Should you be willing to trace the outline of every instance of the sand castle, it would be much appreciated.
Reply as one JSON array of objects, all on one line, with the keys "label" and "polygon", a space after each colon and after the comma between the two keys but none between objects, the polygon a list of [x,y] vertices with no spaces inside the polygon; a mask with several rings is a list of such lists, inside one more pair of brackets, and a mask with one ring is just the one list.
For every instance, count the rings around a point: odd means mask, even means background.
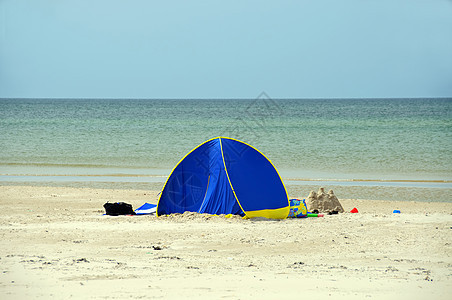
[{"label": "sand castle", "polygon": [[342,213],[344,210],[338,199],[334,194],[333,190],[329,190],[328,194],[326,194],[322,186],[317,193],[315,191],[311,191],[306,201],[306,206],[307,204],[308,211],[312,212],[315,210],[322,212],[327,213],[335,211]]}]

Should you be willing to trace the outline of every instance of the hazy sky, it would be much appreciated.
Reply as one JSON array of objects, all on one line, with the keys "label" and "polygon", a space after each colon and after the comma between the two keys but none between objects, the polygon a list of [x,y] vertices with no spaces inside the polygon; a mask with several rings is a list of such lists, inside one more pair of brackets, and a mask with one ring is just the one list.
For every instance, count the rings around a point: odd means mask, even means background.
[{"label": "hazy sky", "polygon": [[264,91],[273,98],[407,97],[452,97],[452,0],[347,0],[249,1],[245,0],[219,1],[189,1],[39,0],[0,0],[0,97],[189,98],[254,98]]}]

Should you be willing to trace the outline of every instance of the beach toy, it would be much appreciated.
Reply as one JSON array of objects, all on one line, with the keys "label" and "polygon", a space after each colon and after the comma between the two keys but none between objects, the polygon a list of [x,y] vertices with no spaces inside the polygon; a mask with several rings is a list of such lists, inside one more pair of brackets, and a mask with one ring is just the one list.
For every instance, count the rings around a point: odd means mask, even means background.
[{"label": "beach toy", "polygon": [[311,213],[307,213],[307,217],[324,217],[324,214],[317,214]]},{"label": "beach toy", "polygon": [[146,203],[144,204],[135,210],[135,212],[137,215],[141,215],[152,214],[156,212],[156,209],[157,205],[155,204]]},{"label": "beach toy", "polygon": [[354,208],[349,212],[352,213],[358,213],[358,211],[356,207]]},{"label": "beach toy", "polygon": [[399,210],[394,210],[393,213],[397,213],[400,214],[402,212]]},{"label": "beach toy", "polygon": [[305,201],[305,199],[302,200],[298,199],[290,199],[289,201],[290,205],[290,209],[289,213],[288,218],[303,218],[307,216],[307,209]]}]

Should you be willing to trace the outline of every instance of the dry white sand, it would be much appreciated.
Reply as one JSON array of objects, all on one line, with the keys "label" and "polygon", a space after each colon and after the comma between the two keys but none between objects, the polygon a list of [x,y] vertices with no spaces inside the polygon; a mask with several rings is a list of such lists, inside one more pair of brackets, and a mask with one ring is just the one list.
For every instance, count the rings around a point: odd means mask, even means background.
[{"label": "dry white sand", "polygon": [[[126,201],[136,208],[145,202],[156,203],[156,191],[146,191],[43,187],[0,186],[0,225],[1,229],[0,256],[0,299],[68,299],[181,298],[278,299],[287,297],[318,299],[450,299],[452,292],[452,203],[393,202],[361,200],[340,200],[346,212],[357,206],[359,214],[347,213],[320,218],[290,219],[280,221],[231,219],[215,216],[188,214],[164,217],[146,216],[101,216],[104,212],[102,205],[107,201]],[[394,209],[402,210],[402,214],[392,214]]]}]

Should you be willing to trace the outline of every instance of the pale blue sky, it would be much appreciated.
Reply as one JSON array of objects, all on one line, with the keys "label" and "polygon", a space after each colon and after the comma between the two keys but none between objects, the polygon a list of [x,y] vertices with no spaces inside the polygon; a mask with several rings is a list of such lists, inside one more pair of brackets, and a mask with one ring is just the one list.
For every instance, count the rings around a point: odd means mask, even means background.
[{"label": "pale blue sky", "polygon": [[254,98],[264,91],[273,98],[452,97],[452,0],[379,0],[219,1],[193,1],[35,0],[0,0],[0,97],[135,98]]}]

